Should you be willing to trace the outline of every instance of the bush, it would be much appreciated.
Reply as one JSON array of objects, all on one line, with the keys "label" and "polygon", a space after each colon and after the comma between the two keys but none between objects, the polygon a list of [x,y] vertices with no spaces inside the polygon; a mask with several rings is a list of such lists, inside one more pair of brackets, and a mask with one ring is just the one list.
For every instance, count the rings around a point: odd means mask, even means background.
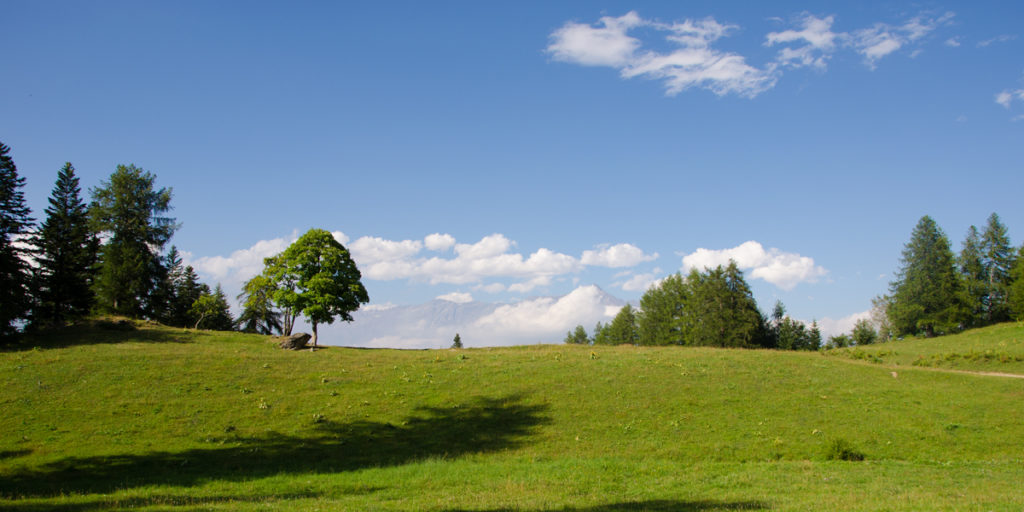
[{"label": "bush", "polygon": [[865,455],[861,452],[854,448],[852,444],[845,440],[840,438],[832,441],[827,448],[825,456],[826,460],[861,461],[865,460]]}]

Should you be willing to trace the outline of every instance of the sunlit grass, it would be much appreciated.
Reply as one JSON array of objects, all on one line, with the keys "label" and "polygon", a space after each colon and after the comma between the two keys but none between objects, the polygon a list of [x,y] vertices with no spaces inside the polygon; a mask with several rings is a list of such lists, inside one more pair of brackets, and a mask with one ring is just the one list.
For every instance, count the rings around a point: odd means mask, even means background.
[{"label": "sunlit grass", "polygon": [[[94,326],[32,342],[40,347],[0,353],[0,508],[15,510],[95,510],[129,508],[156,510],[571,510],[1020,510],[1024,504],[1024,424],[1024,380],[937,373],[918,368],[863,365],[816,353],[685,348],[588,347],[558,345],[484,349],[413,351],[328,348],[316,351],[284,352],[264,337],[144,326],[132,332]],[[973,338],[996,348],[1021,333],[1012,326]],[[837,439],[865,457],[861,462],[827,460]]]}]

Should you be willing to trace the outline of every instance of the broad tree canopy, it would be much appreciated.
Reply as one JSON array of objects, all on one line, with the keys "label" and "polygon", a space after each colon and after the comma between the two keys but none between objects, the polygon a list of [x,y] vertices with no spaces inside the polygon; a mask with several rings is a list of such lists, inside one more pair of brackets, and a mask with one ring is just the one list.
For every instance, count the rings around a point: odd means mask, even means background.
[{"label": "broad tree canopy", "polygon": [[313,228],[303,235],[278,257],[272,260],[273,265],[268,271],[278,286],[274,293],[275,303],[303,314],[312,325],[314,347],[317,339],[317,325],[321,323],[332,323],[336,317],[347,322],[352,321],[351,313],[369,301],[367,292],[361,281],[361,274],[347,249],[326,230]]}]

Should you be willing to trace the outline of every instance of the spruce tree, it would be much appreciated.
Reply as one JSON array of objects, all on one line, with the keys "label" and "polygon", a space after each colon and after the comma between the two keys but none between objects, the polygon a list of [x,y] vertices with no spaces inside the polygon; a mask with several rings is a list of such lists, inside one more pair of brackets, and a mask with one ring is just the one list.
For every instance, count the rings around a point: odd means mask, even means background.
[{"label": "spruce tree", "polygon": [[151,301],[151,295],[161,276],[159,252],[177,228],[173,218],[164,216],[170,209],[171,190],[167,188],[155,189],[155,175],[131,165],[127,166],[119,165],[108,181],[102,183],[101,187],[92,189],[93,202],[90,212],[94,230],[107,235],[107,241],[100,250],[101,266],[96,285],[98,304],[105,312],[139,317],[158,308]]},{"label": "spruce tree", "polygon": [[60,171],[49,201],[44,222],[33,239],[36,260],[38,264],[33,281],[36,297],[32,315],[32,324],[39,326],[57,326],[88,314],[94,302],[92,287],[95,275],[95,267],[99,241],[90,228],[87,209],[81,195],[79,180],[71,163],[66,163]]},{"label": "spruce tree", "polygon": [[987,277],[983,260],[981,237],[976,227],[972,225],[969,229],[962,246],[957,262],[958,269],[963,282],[962,292],[965,311],[968,316],[965,320],[966,326],[972,327],[984,325],[987,320],[986,307],[988,296]]},{"label": "spruce tree", "polygon": [[456,349],[461,349],[463,348],[463,344],[460,336],[457,332],[453,338],[453,342],[451,348]]},{"label": "spruce tree", "polygon": [[1010,271],[1014,258],[1006,227],[1001,223],[997,213],[992,213],[988,219],[985,230],[981,237],[981,249],[984,267],[985,299],[985,321],[989,324],[1008,320],[1010,315],[1007,300],[1008,288],[1010,284]]},{"label": "spruce tree", "polygon": [[17,242],[29,233],[33,223],[29,209],[25,203],[23,189],[26,179],[19,177],[14,161],[9,155],[9,147],[0,142],[0,342],[12,339],[17,332],[16,322],[25,319],[31,306],[29,290],[30,275],[28,266],[23,258],[26,254],[26,250],[20,247]]},{"label": "spruce tree", "polygon": [[636,322],[636,316],[635,311],[630,304],[626,304],[620,310],[606,329],[606,343],[614,345],[627,344],[636,345],[639,339]]},{"label": "spruce tree", "polygon": [[640,299],[640,311],[637,315],[637,325],[639,336],[639,345],[676,345],[683,344],[679,322],[683,305],[686,299],[687,289],[683,277],[677,273],[666,278],[656,285],[649,288]]},{"label": "spruce tree", "polygon": [[939,333],[955,331],[966,316],[962,302],[961,282],[955,268],[954,258],[947,237],[931,217],[925,216],[920,219],[902,253],[901,267],[897,274],[897,279],[890,284],[891,297],[889,317],[898,335],[922,333],[929,338]]},{"label": "spruce tree", "polygon": [[683,308],[682,324],[687,345],[731,347],[748,347],[771,346],[772,342],[751,291],[736,263],[731,261],[727,267],[720,266],[702,273],[692,270],[686,280],[692,292]]},{"label": "spruce tree", "polygon": [[1008,308],[1013,319],[1019,321],[1024,321],[1024,245],[1022,245],[1018,251],[1014,262],[1011,268],[1010,276],[1011,282],[1008,288]]}]

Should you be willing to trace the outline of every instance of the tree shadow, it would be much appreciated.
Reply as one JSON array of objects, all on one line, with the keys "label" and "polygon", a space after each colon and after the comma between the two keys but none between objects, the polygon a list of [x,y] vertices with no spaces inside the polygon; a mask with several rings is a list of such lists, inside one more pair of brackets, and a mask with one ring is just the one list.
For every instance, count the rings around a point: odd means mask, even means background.
[{"label": "tree shadow", "polygon": [[[727,501],[705,500],[688,501],[666,500],[649,500],[597,505],[590,507],[568,507],[560,509],[556,512],[617,512],[636,511],[659,512],[695,512],[718,511],[771,510],[769,505],[763,502],[753,501]],[[486,510],[473,510],[473,512],[525,512],[520,508],[501,508]],[[470,509],[450,509],[445,512],[470,512]]]},{"label": "tree shadow", "polygon": [[149,485],[191,486],[201,482],[221,480],[237,481],[283,474],[335,473],[373,467],[393,466],[433,457],[443,458],[513,449],[525,443],[536,427],[551,422],[546,415],[547,406],[526,404],[521,394],[496,398],[481,398],[471,404],[455,408],[423,407],[397,424],[367,421],[344,423],[323,421],[307,436],[295,436],[273,433],[256,438],[241,438],[228,433],[220,440],[231,446],[180,451],[86,457],[70,457],[32,468],[20,468],[0,474],[0,496],[15,497],[57,496],[63,493],[103,493]]},{"label": "tree shadow", "polygon": [[187,330],[180,328],[163,327],[151,322],[138,320],[98,318],[83,320],[78,323],[64,327],[43,329],[23,334],[15,343],[0,346],[0,351],[13,352],[40,349],[51,349],[82,345],[113,344],[127,342],[182,343],[194,343],[196,338],[204,335],[203,331]]}]

